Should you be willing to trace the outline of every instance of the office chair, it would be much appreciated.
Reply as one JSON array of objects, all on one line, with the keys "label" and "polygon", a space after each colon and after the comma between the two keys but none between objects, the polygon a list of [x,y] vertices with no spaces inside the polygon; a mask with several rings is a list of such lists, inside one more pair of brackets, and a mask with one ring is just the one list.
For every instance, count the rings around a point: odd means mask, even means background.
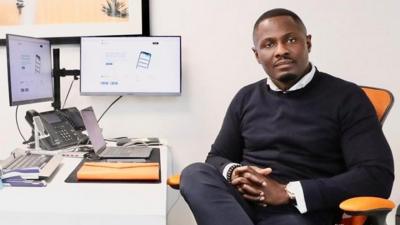
[{"label": "office chair", "polygon": [[[386,215],[396,206],[391,200],[375,197],[367,197],[357,197],[348,199],[342,202],[339,206],[342,211],[346,214],[339,225],[386,225]],[[368,97],[375,109],[378,118],[382,126],[393,104],[394,100],[392,93],[387,90],[373,87],[361,86],[362,89]],[[179,189],[180,179],[180,174],[168,177],[167,184],[174,189]]]},{"label": "office chair", "polygon": [[[342,222],[343,225],[386,225],[386,215],[396,206],[393,202],[387,199],[378,198],[374,197],[356,197],[344,201],[338,206],[346,213],[344,214],[352,215],[352,217],[343,219]],[[362,89],[366,94],[373,105],[375,109],[376,114],[382,126],[393,104],[394,100],[393,96],[391,92],[387,90],[378,88],[362,86]]]}]

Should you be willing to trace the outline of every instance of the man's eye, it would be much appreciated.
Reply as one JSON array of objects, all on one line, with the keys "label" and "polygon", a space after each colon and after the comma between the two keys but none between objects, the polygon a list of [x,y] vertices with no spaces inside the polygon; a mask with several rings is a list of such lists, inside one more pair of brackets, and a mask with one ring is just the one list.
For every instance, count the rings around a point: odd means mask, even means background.
[{"label": "man's eye", "polygon": [[265,46],[266,48],[270,48],[274,47],[274,44],[272,43],[266,43]]},{"label": "man's eye", "polygon": [[293,37],[289,37],[291,38],[288,38],[288,43],[294,43],[298,40],[297,39]]}]

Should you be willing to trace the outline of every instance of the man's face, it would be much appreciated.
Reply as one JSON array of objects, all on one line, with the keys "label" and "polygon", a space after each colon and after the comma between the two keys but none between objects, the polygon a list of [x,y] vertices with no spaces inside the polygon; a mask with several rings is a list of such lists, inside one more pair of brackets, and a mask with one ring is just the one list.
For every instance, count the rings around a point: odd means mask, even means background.
[{"label": "man's face", "polygon": [[263,20],[256,29],[254,33],[254,43],[255,47],[253,49],[258,62],[262,65],[264,69],[274,83],[280,88],[285,90],[289,88],[300,79],[303,75],[307,73],[309,69],[308,55],[311,48],[311,36],[306,34],[305,28],[296,22],[289,16],[278,16]]}]

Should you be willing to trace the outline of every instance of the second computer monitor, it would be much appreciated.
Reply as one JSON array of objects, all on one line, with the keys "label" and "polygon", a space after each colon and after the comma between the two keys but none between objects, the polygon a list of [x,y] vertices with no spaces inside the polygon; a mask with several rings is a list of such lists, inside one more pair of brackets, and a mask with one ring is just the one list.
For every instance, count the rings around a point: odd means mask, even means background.
[{"label": "second computer monitor", "polygon": [[81,37],[81,95],[179,95],[181,92],[181,40],[180,36],[154,36],[150,37]]},{"label": "second computer monitor", "polygon": [[23,36],[8,34],[6,36],[7,62],[8,71],[9,101],[11,106],[48,101],[53,101],[53,84],[51,58],[51,48],[49,40]]}]

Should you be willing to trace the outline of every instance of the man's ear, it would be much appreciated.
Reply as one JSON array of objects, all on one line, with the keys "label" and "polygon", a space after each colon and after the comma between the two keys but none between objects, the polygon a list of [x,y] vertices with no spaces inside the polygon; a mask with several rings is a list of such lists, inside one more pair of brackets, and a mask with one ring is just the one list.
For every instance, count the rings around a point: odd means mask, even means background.
[{"label": "man's ear", "polygon": [[258,63],[260,63],[259,58],[258,52],[257,51],[255,47],[252,47],[252,50],[255,56]]},{"label": "man's ear", "polygon": [[311,35],[307,35],[307,39],[306,39],[308,51],[310,53],[311,52],[312,42],[311,43],[312,36]]}]

